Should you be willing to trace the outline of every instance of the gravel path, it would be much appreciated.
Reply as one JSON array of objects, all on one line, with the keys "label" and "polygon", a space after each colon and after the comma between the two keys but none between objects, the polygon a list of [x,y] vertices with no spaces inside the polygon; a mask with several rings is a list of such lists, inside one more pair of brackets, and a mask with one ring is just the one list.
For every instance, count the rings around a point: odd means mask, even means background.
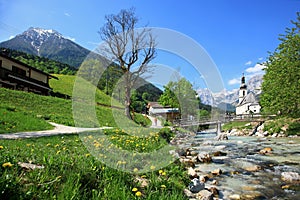
[{"label": "gravel path", "polygon": [[53,130],[37,131],[23,132],[7,134],[0,134],[0,139],[11,139],[28,138],[41,137],[46,136],[50,136],[64,134],[73,134],[88,131],[92,131],[97,130],[110,128],[111,127],[92,128],[87,128],[73,127],[57,124],[52,122],[48,122],[55,127]]}]

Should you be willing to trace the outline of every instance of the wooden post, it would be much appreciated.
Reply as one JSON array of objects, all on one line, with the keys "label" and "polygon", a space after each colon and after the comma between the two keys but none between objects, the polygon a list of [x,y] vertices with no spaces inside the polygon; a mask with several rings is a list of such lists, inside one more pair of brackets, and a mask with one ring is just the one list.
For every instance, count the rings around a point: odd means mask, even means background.
[{"label": "wooden post", "polygon": [[221,128],[221,121],[218,121],[217,124],[217,135],[220,135],[222,131]]}]

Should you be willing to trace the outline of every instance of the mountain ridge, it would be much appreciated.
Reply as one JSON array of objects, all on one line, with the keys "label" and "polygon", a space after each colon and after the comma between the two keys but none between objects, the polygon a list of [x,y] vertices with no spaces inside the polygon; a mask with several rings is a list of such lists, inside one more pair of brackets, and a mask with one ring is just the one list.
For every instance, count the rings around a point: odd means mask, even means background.
[{"label": "mountain ridge", "polygon": [[77,68],[79,67],[86,57],[91,51],[81,46],[67,38],[57,31],[52,29],[48,29],[36,28],[30,27],[29,29],[9,40],[0,43],[0,47],[7,48],[15,50],[24,52],[30,54],[47,58],[61,62]]},{"label": "mountain ridge", "polygon": [[[225,90],[222,91],[217,93],[213,93],[207,88],[197,90],[198,95],[201,100],[201,102],[207,105],[224,107],[224,103],[227,106],[231,106],[229,105],[235,106],[238,100],[239,87],[236,87],[238,88],[229,91],[225,89]],[[246,84],[247,84],[247,88],[249,92],[254,92],[258,96],[261,92],[260,88],[263,80],[263,75],[255,75],[248,80]]]}]

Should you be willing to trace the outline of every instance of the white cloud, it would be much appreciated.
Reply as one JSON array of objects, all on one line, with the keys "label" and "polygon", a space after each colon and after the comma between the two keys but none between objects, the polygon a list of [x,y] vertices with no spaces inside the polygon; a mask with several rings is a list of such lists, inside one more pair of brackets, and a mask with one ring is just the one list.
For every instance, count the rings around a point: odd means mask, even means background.
[{"label": "white cloud", "polygon": [[72,16],[68,13],[66,12],[65,12],[64,15],[68,17]]},{"label": "white cloud", "polygon": [[262,61],[263,59],[263,57],[258,58],[259,61]]},{"label": "white cloud", "polygon": [[262,71],[265,67],[265,66],[261,64],[257,64],[253,67],[250,67],[246,69],[246,72],[251,73],[261,73],[264,71]]},{"label": "white cloud", "polygon": [[13,35],[9,37],[9,40],[14,38],[15,36],[14,37]]},{"label": "white cloud", "polygon": [[246,65],[251,65],[252,63],[252,61],[249,61],[244,64]]},{"label": "white cloud", "polygon": [[229,80],[228,83],[230,85],[235,85],[240,83],[240,79],[236,78]]}]

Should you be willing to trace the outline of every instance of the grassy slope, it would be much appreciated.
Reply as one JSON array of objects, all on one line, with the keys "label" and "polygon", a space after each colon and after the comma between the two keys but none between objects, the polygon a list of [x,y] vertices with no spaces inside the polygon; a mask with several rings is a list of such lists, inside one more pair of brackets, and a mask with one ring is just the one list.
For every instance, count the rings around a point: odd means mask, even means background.
[{"label": "grassy slope", "polygon": [[[45,121],[47,120],[61,124],[72,126],[75,126],[72,110],[72,100],[68,100],[49,96],[43,96],[21,91],[16,91],[0,88],[0,133],[5,133],[51,129],[51,126]],[[90,113],[80,116],[84,121],[84,126],[88,127],[107,126],[117,126],[113,115],[112,110],[109,106],[113,103],[114,106],[123,107],[120,103],[115,101],[111,102],[111,98],[101,91],[97,89],[95,99],[96,102],[106,106],[96,106],[96,111],[97,121],[90,117]],[[75,80],[75,76],[67,75],[56,75],[60,80],[51,79],[50,84],[54,91],[54,92],[58,92],[72,96],[73,86]],[[120,116],[123,112],[122,110],[114,109],[114,115]],[[90,106],[86,106],[84,102],[82,102],[82,110],[86,107],[90,109]],[[149,124],[150,119],[146,122],[142,121],[139,123]],[[138,119],[143,118],[139,117]]]},{"label": "grassy slope", "polygon": [[[51,129],[51,126],[44,120],[50,120],[50,121],[66,125],[74,126],[74,124],[72,109],[72,101],[49,96],[42,96],[21,91],[16,91],[0,88],[0,133],[6,133],[23,131]],[[50,84],[55,89],[53,90],[70,95],[72,94],[74,80],[75,76],[58,75],[59,80],[52,80]],[[112,114],[111,109],[107,107],[97,106],[96,111],[100,126],[116,126]],[[110,105],[110,97],[98,90],[96,96],[96,101],[103,104]],[[91,124],[86,124],[90,127],[96,127],[98,123],[91,120]]]}]

